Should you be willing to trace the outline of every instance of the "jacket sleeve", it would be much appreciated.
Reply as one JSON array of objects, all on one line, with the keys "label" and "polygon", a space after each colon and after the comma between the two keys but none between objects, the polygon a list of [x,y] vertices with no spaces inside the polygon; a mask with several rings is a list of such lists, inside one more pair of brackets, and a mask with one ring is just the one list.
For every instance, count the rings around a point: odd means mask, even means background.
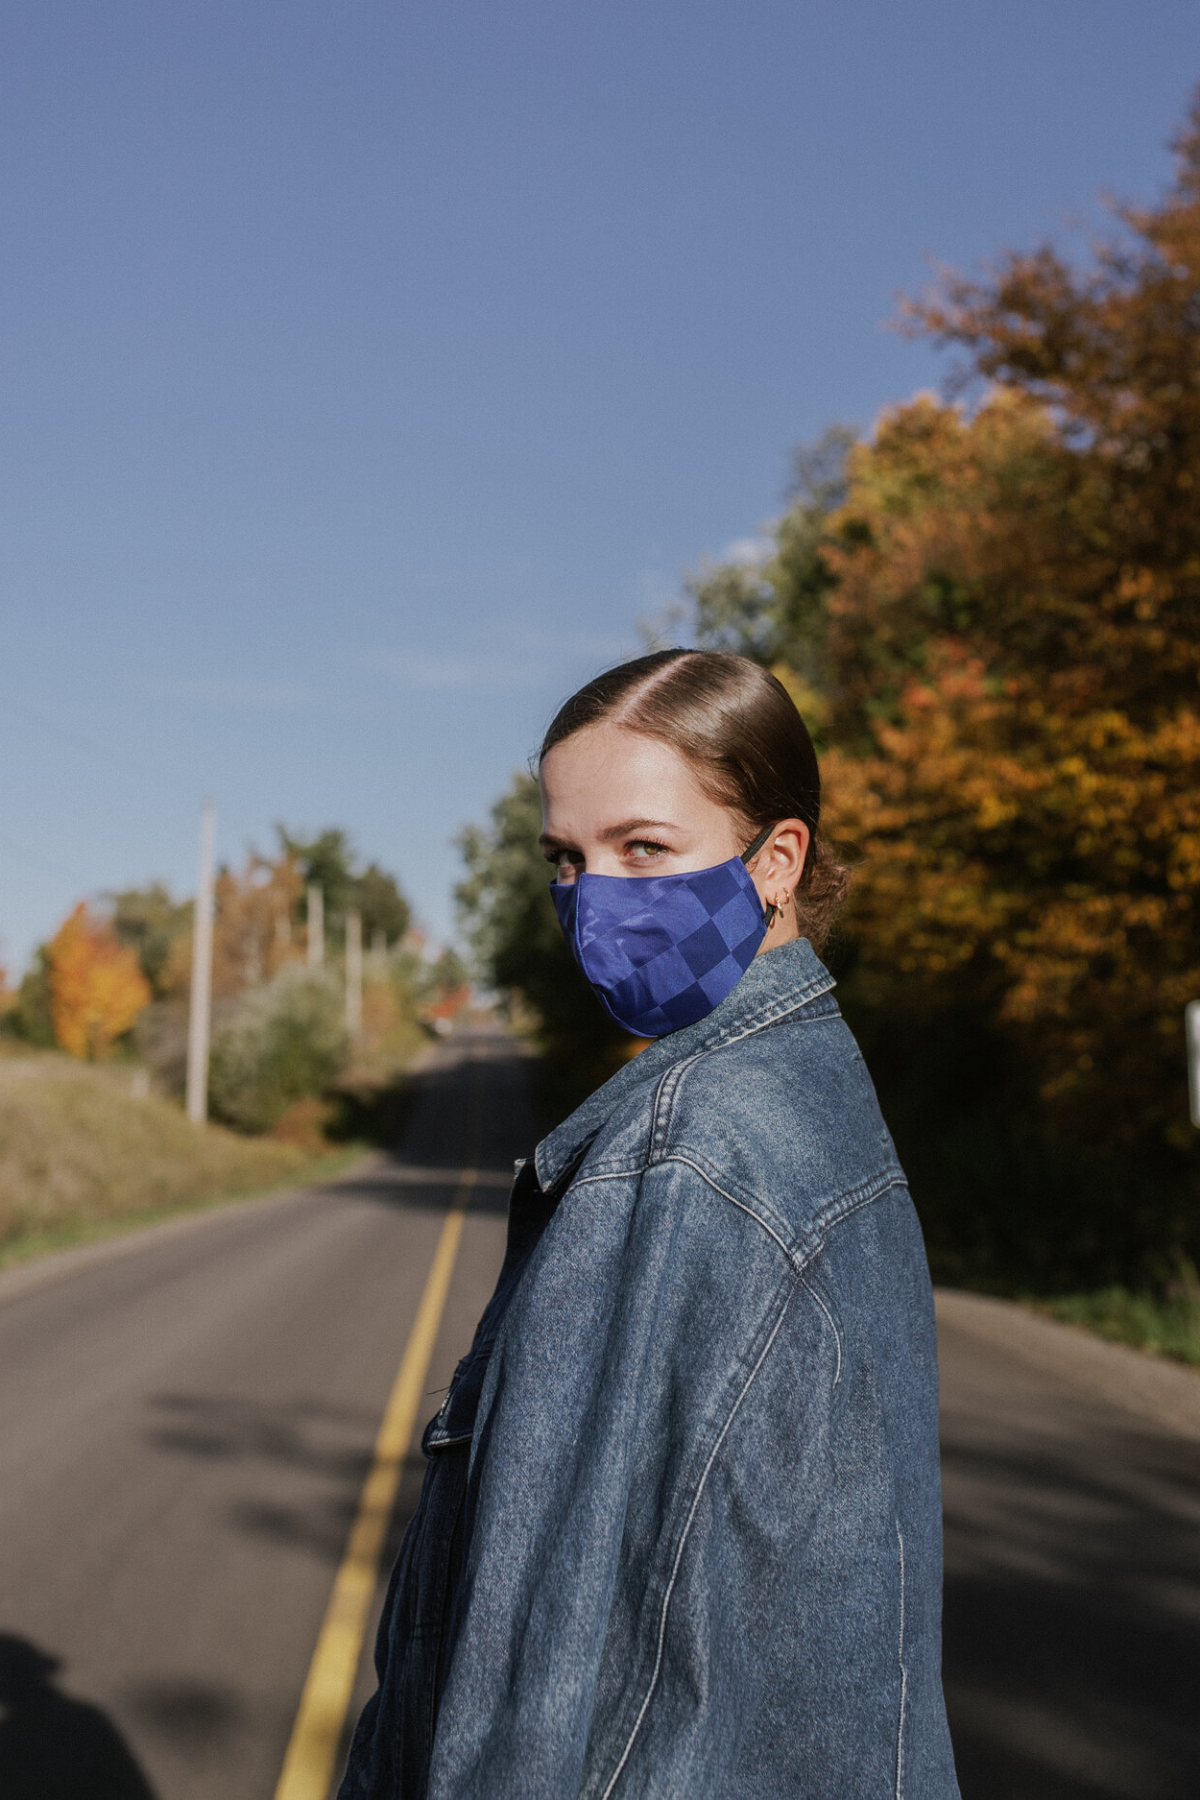
[{"label": "jacket sleeve", "polygon": [[[722,1793],[721,1770],[738,1738],[729,1717],[753,1708],[757,1665],[738,1615],[759,1622],[771,1603],[770,1536],[795,1528],[794,1502],[782,1523],[751,1518],[766,1504],[756,1470],[732,1499],[728,1473],[709,1479],[736,1451],[737,1433],[763,1405],[763,1380],[799,1284],[782,1246],[752,1216],[720,1199],[694,1169],[675,1162],[635,1175],[586,1178],[570,1191],[539,1247],[502,1328],[480,1399],[468,1492],[470,1546],[432,1754],[429,1800],[557,1800],[607,1794],[637,1739],[653,1739],[653,1783],[635,1782],[637,1793]],[[686,1696],[711,1686],[706,1659],[719,1658],[720,1705],[706,1708]],[[730,1521],[749,1521],[749,1550]],[[665,1661],[664,1641],[669,1606],[674,1608]]]}]

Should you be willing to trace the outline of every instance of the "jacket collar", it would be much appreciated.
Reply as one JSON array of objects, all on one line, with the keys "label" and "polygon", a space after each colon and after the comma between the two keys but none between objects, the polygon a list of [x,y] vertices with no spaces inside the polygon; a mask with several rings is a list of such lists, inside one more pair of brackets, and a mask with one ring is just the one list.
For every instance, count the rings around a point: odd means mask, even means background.
[{"label": "jacket collar", "polygon": [[757,957],[726,999],[702,1020],[653,1042],[615,1074],[539,1144],[533,1157],[539,1185],[546,1194],[577,1166],[584,1152],[631,1089],[658,1078],[670,1067],[690,1057],[769,1026],[833,988],[834,980],[803,937]]}]

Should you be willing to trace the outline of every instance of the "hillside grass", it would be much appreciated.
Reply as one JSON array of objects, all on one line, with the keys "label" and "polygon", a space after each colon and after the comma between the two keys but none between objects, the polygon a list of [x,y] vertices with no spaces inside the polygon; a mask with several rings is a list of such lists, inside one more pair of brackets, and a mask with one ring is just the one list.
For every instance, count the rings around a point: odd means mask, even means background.
[{"label": "hillside grass", "polygon": [[1166,1292],[1141,1291],[1114,1284],[1101,1289],[1031,1302],[1038,1311],[1147,1352],[1200,1367],[1200,1290],[1194,1285],[1194,1281],[1176,1283]]},{"label": "hillside grass", "polygon": [[135,1096],[128,1065],[90,1066],[53,1053],[0,1058],[0,1266],[170,1215],[333,1173],[360,1155],[360,1145],[316,1155],[310,1145],[243,1137],[215,1125],[196,1127],[168,1099]]}]

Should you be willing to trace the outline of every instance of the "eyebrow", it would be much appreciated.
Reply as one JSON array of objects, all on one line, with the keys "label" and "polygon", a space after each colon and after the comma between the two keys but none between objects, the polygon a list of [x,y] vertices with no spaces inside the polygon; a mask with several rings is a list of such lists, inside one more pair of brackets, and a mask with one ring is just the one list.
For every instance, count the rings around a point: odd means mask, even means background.
[{"label": "eyebrow", "polygon": [[[601,842],[609,842],[637,831],[656,830],[675,831],[680,828],[672,822],[657,820],[636,818],[617,823],[596,834]],[[560,846],[568,841],[544,832],[540,835],[539,842],[545,847]]]}]

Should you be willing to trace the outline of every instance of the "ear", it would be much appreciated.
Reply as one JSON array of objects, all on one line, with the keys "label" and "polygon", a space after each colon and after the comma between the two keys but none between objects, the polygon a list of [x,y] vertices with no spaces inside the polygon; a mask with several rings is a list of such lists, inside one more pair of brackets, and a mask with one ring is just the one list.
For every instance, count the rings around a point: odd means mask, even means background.
[{"label": "ear", "polygon": [[790,899],[800,882],[808,853],[811,836],[809,827],[798,818],[787,818],[778,824],[765,844],[749,866],[755,885],[765,904],[778,904],[780,899]]}]

